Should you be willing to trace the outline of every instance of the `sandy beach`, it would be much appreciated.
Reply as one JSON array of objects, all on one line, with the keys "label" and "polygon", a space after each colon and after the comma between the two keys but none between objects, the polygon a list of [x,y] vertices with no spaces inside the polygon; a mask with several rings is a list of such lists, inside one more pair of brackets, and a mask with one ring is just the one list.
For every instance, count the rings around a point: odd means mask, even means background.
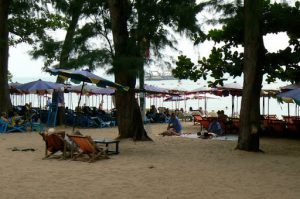
[{"label": "sandy beach", "polygon": [[[15,198],[37,199],[44,198],[67,198],[78,199],[85,198],[130,199],[137,198],[142,199],[147,198],[152,199],[161,198],[166,199],[213,198],[244,199],[248,198],[263,199],[283,199],[300,199],[300,140],[295,140],[268,138],[261,138],[261,149],[266,153],[256,153],[234,150],[237,141],[178,137],[164,137],[157,135],[166,128],[166,124],[151,124],[144,126],[154,142],[134,142],[130,140],[120,140],[120,155],[110,156],[110,159],[101,160],[91,163],[81,161],[63,160],[55,158],[43,160],[45,144],[40,135],[34,132],[20,133],[0,134],[0,198],[6,199]],[[117,128],[105,128],[101,129],[79,129],[83,135],[90,135],[94,138],[105,137],[115,138],[118,133]],[[183,122],[185,133],[196,133],[199,127],[187,122]],[[13,147],[22,148],[32,148],[36,151],[12,151]],[[71,128],[58,128],[65,129],[67,133],[71,133]]]}]

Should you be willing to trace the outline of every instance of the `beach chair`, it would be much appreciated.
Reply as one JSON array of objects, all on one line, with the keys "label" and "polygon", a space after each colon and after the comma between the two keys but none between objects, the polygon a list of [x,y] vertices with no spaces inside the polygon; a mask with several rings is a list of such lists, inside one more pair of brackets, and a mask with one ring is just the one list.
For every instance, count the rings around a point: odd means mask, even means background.
[{"label": "beach chair", "polygon": [[300,137],[300,120],[295,119],[291,122],[293,123],[287,123],[287,127],[289,135],[293,137]]},{"label": "beach chair", "polygon": [[194,126],[197,122],[198,123],[201,125],[201,129],[199,130],[203,130],[203,128],[208,129],[209,127],[210,121],[205,118],[201,117],[203,116],[197,115],[193,115],[194,121]]},{"label": "beach chair", "polygon": [[58,152],[62,152],[62,158],[65,159],[66,159],[67,153],[67,151],[71,152],[72,146],[64,139],[65,135],[65,132],[63,131],[59,131],[61,132],[50,133],[52,134],[44,133],[39,133],[43,138],[43,139],[45,142],[45,155],[44,159],[48,158]]},{"label": "beach chair", "polygon": [[17,125],[13,126],[9,123],[6,122],[1,119],[0,120],[0,132],[4,133],[11,132],[25,132],[26,130],[26,125]]},{"label": "beach chair", "polygon": [[197,122],[198,123],[200,124],[200,121],[204,120],[203,119],[203,117],[199,115],[193,115],[194,122],[194,126]]},{"label": "beach chair", "polygon": [[269,130],[271,135],[275,136],[282,137],[286,135],[287,135],[287,128],[286,123],[282,120],[274,120],[276,119],[272,120],[271,121],[269,124]]},{"label": "beach chair", "polygon": [[89,157],[89,162],[93,162],[98,159],[108,158],[107,151],[107,149],[104,149],[96,145],[96,144],[92,139],[90,136],[71,135],[66,135],[79,147],[79,153],[73,157],[73,160],[75,160],[79,157],[84,155],[88,155]]},{"label": "beach chair", "polygon": [[0,119],[0,133],[5,133],[7,129],[8,124],[6,122],[2,122],[4,121]]}]

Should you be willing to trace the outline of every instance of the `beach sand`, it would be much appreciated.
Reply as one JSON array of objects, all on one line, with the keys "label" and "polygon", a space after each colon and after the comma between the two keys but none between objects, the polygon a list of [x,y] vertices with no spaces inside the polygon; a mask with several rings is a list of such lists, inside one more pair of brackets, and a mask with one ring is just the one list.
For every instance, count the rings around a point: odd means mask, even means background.
[{"label": "beach sand", "polygon": [[[261,149],[266,153],[256,153],[234,150],[237,141],[231,141],[178,137],[164,137],[157,135],[166,128],[166,124],[151,124],[145,126],[154,142],[135,142],[128,139],[120,141],[120,154],[113,156],[109,159],[101,160],[91,163],[81,161],[63,160],[55,158],[43,160],[45,143],[39,133],[20,133],[0,134],[0,199],[21,198],[31,199],[50,198],[67,198],[78,199],[82,198],[125,199],[145,198],[156,199],[180,199],[201,198],[244,199],[248,198],[269,199],[296,199],[300,198],[300,141],[283,139],[267,138],[261,138]],[[108,137],[115,138],[118,133],[117,128],[106,128],[102,129],[79,129],[83,135],[90,135],[94,138],[101,137]],[[196,133],[199,127],[187,122],[183,122],[185,133]],[[12,147],[23,148],[32,148],[36,151],[12,151]],[[65,128],[67,133],[71,133],[71,128]]]}]

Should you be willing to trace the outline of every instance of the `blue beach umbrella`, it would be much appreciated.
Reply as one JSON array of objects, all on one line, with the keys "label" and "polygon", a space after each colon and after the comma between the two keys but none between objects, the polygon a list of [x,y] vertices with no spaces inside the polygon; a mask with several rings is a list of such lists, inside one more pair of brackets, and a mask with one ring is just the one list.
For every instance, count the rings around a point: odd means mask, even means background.
[{"label": "blue beach umbrella", "polygon": [[296,103],[299,105],[300,105],[300,88],[296,88],[298,89],[289,90],[291,91],[283,92],[278,94],[277,97],[279,97],[283,99],[293,99],[295,102]]},{"label": "blue beach umbrella", "polygon": [[[23,84],[16,86],[15,88],[20,91],[25,92],[41,94],[41,92],[48,92],[48,90],[57,90],[65,87],[63,86],[65,85],[61,84],[52,82],[44,81],[40,79],[39,80]],[[40,101],[40,108],[41,106],[41,95],[39,99]]]},{"label": "blue beach umbrella", "polygon": [[16,86],[15,88],[21,91],[32,92],[40,91],[44,91],[54,89],[59,89],[65,87],[63,86],[65,85],[52,82],[44,81],[40,79],[39,80],[23,84]]}]

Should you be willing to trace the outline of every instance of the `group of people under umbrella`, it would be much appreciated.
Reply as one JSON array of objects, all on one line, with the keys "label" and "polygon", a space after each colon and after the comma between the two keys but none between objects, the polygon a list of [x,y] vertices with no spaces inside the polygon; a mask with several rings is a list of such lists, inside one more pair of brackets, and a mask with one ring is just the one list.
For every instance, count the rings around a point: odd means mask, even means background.
[{"label": "group of people under umbrella", "polygon": [[[86,89],[95,94],[113,95],[115,89],[119,89],[127,92],[129,88],[113,82],[102,78],[86,70],[76,70],[54,69],[46,69],[52,75],[57,75],[61,78],[65,80],[69,79],[73,82],[79,83],[82,82],[82,86],[66,86],[63,84],[56,83],[39,80],[32,82],[24,84],[18,84],[14,83],[10,84],[11,92],[30,93],[35,93],[40,95],[51,92],[51,90],[61,91],[63,88],[80,94],[78,105],[79,106],[82,94]],[[232,95],[232,117],[234,114],[234,96],[242,96],[242,86],[236,83],[231,84],[225,84],[222,86],[218,86],[214,88],[204,87],[199,88],[191,91],[175,92],[171,92],[167,89],[149,85],[145,85],[144,90],[140,90],[137,92],[146,92],[153,96],[153,95],[164,96],[166,97],[165,101],[174,101],[185,100],[189,97],[181,97],[194,94],[204,94],[200,97],[206,101],[209,97],[205,95],[213,94],[219,96],[225,96]],[[290,85],[281,90],[285,92],[281,92],[274,90],[267,90],[263,91],[264,95],[261,96],[275,96],[284,101],[288,100],[288,103],[292,101],[299,105],[300,105],[300,85]],[[85,83],[91,83],[97,85],[88,85]],[[206,102],[204,108],[206,112]]]}]

